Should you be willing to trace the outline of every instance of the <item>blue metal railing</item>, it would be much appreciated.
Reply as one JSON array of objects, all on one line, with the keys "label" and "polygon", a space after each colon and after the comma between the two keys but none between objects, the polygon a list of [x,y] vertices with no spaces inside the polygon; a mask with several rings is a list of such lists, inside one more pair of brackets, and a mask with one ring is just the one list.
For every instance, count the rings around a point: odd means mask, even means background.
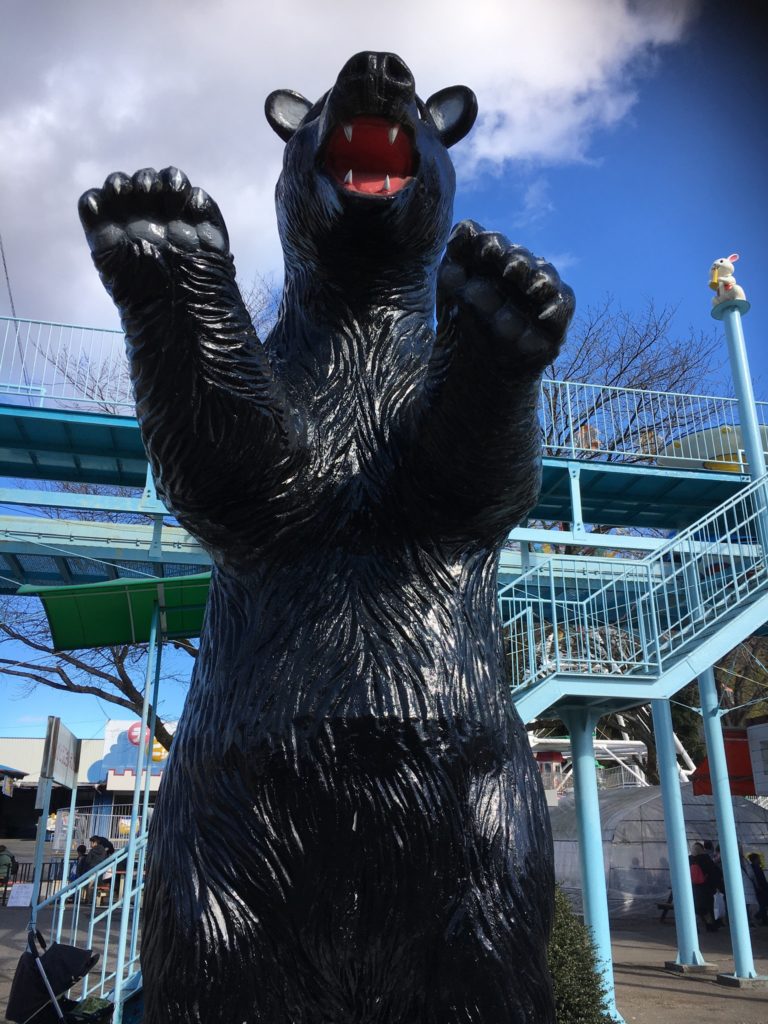
[{"label": "blue metal railing", "polygon": [[[744,470],[743,446],[736,398],[664,392],[546,379],[542,383],[541,414],[545,453],[561,457],[738,471]],[[134,409],[121,332],[34,320],[0,317],[0,399],[34,406],[131,415]],[[756,403],[764,442],[768,442],[768,403]]]},{"label": "blue metal railing", "polygon": [[578,556],[548,558],[499,591],[505,649],[514,687],[526,686],[561,673],[592,676],[607,675],[628,678],[657,676],[703,636],[727,621],[739,607],[759,594],[768,593],[768,573],[764,554],[768,540],[768,477],[761,477],[642,560],[634,561]]},{"label": "blue metal railing", "polygon": [[22,401],[28,405],[129,414],[133,407],[124,348],[122,332],[34,320],[0,317],[0,396],[6,395],[18,402]]},{"label": "blue metal railing", "polygon": [[[545,452],[554,456],[607,461],[629,461],[641,464],[738,472],[745,472],[744,444],[739,424],[738,404],[735,398],[612,387],[606,385],[545,379],[542,383],[541,411]],[[757,410],[764,445],[768,448],[768,403],[757,402]]]},{"label": "blue metal railing", "polygon": [[[144,881],[147,836],[145,832],[137,837],[132,858],[128,847],[118,851],[77,879],[69,883],[38,904],[35,910],[38,923],[48,909],[51,913],[50,939],[92,949],[100,954],[98,967],[74,987],[71,997],[81,999],[90,994],[111,998],[116,990],[123,990],[126,984],[139,971],[140,921],[140,907]],[[127,923],[127,943],[122,957],[119,948],[121,920]],[[133,860],[133,870],[129,871],[129,859]]]},{"label": "blue metal railing", "polygon": [[[69,942],[92,949],[100,954],[98,993],[114,1002],[112,1024],[122,1024],[124,1004],[140,979],[139,958],[141,900],[143,891],[147,845],[151,780],[150,763],[150,739],[155,732],[161,665],[160,609],[156,603],[152,615],[142,706],[140,734],[145,741],[137,744],[135,776],[127,845],[46,900],[37,903],[33,894],[30,928],[39,927],[42,912],[52,911],[52,937],[60,940],[66,929]],[[67,873],[73,841],[76,781],[68,819],[63,871]],[[82,982],[82,991],[73,993],[82,999],[91,990],[93,978],[89,975]],[[106,907],[100,907],[100,897],[106,899]],[[38,859],[36,871],[41,867]]]}]

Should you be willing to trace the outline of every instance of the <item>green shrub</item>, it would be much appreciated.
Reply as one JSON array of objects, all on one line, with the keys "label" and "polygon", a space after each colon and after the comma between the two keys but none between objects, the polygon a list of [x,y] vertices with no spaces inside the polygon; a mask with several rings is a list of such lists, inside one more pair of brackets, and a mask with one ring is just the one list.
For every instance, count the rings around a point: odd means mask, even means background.
[{"label": "green shrub", "polygon": [[548,953],[555,998],[557,1024],[612,1024],[612,1019],[605,1009],[605,986],[601,975],[598,971],[596,951],[588,930],[583,923],[574,913],[566,895],[556,886],[553,929]]}]

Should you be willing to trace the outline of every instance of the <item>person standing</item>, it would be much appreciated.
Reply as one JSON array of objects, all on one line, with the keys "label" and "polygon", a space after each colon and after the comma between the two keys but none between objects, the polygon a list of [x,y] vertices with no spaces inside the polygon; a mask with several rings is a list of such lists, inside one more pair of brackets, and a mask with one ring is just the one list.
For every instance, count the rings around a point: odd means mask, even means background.
[{"label": "person standing", "polygon": [[0,885],[4,884],[10,879],[12,872],[13,859],[7,848],[4,844],[0,844]]},{"label": "person standing", "polygon": [[[107,858],[108,853],[101,841],[101,837],[94,835],[89,838],[90,848],[83,859],[86,872],[101,864]],[[94,889],[98,890],[98,884],[94,881],[85,887],[83,894],[83,898],[86,903],[90,901],[94,895]]]},{"label": "person standing", "polygon": [[750,924],[755,920],[759,909],[759,904],[755,879],[751,866],[740,846],[739,850],[740,864],[747,914]]},{"label": "person standing", "polygon": [[689,860],[695,911],[703,920],[707,931],[714,932],[721,926],[714,916],[714,896],[722,882],[722,874],[716,866],[702,844],[697,842],[693,846]]},{"label": "person standing", "polygon": [[73,866],[71,874],[71,879],[74,880],[80,877],[88,870],[87,848],[82,844],[77,847],[77,858]]},{"label": "person standing", "polygon": [[7,900],[9,883],[11,883],[14,872],[13,870],[14,860],[12,856],[7,850],[6,845],[0,844],[0,904],[4,904]]},{"label": "person standing", "polygon": [[749,866],[749,871],[752,876],[757,899],[758,909],[755,919],[763,925],[768,925],[768,880],[765,875],[762,867],[760,854],[753,852],[748,855],[747,859]]}]

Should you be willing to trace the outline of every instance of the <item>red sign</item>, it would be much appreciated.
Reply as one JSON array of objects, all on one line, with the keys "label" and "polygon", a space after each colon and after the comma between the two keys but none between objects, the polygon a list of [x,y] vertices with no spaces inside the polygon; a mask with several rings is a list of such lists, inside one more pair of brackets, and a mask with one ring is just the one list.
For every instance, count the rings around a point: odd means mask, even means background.
[{"label": "red sign", "polygon": [[[731,793],[734,796],[752,796],[756,793],[746,729],[723,728],[725,752]],[[694,796],[712,795],[712,789],[708,758],[705,758],[697,767],[691,778]]]},{"label": "red sign", "polygon": [[[141,734],[141,722],[134,722],[129,727],[127,731],[129,742],[133,745],[138,746]],[[145,743],[148,742],[149,736],[149,731],[148,727],[145,731]]]}]

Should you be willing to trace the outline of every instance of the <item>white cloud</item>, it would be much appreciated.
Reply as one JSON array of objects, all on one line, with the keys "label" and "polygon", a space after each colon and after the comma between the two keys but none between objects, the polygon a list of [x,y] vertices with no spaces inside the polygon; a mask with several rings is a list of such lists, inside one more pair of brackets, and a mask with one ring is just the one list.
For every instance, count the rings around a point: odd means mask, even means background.
[{"label": "white cloud", "polygon": [[537,177],[528,184],[522,195],[522,207],[519,213],[513,220],[514,225],[519,228],[532,226],[539,223],[555,210],[555,206],[551,198],[549,184],[545,177]]},{"label": "white cloud", "polygon": [[[512,159],[536,165],[586,160],[594,133],[624,118],[635,99],[635,71],[662,46],[680,40],[696,8],[696,0],[668,4],[617,0],[476,0],[472,4],[430,0],[390,0],[386,9],[337,0],[318,5],[310,0],[275,7],[225,0],[215,5],[199,0],[133,1],[130,6],[83,0],[70,4],[42,0],[30,5],[8,5],[4,12],[4,57],[0,87],[0,222],[19,315],[116,327],[115,314],[93,271],[76,217],[77,196],[113,170],[176,164],[213,194],[226,214],[242,280],[281,268],[272,197],[283,146],[263,121],[263,99],[274,87],[293,87],[314,99],[330,86],[344,61],[357,50],[373,48],[398,52],[413,70],[422,97],[457,81],[471,86],[478,93],[481,115],[474,133],[454,151],[463,181],[488,169],[497,173]],[[10,310],[0,281],[0,313]]]}]

